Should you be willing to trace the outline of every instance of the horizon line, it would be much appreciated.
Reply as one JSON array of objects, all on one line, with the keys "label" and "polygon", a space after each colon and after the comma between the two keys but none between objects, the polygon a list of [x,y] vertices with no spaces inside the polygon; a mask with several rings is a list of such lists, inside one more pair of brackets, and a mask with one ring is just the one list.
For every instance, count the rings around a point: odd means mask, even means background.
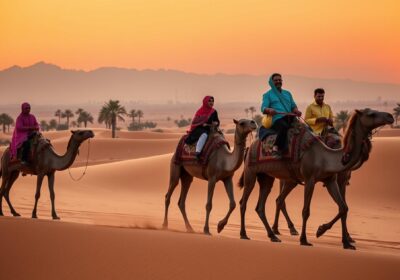
[{"label": "horizon line", "polygon": [[[219,75],[232,76],[240,76],[263,77],[270,77],[265,74],[260,74],[236,73],[234,74],[230,73],[216,72],[211,74],[209,73],[187,72],[182,70],[161,68],[155,69],[148,68],[142,69],[134,68],[130,68],[115,66],[102,66],[88,70],[81,69],[75,68],[64,68],[63,66],[42,60],[39,61],[27,66],[21,66],[16,64],[0,69],[0,72],[6,71],[10,69],[15,67],[19,68],[24,69],[30,68],[41,64],[45,65],[54,66],[61,69],[61,70],[83,72],[88,73],[103,69],[111,68],[118,69],[134,71],[166,71],[181,72],[181,73],[198,75],[207,76],[215,76]],[[345,81],[349,81],[359,83],[381,84],[390,85],[395,85],[400,86],[400,83],[392,82],[374,82],[362,80],[356,80],[349,78],[332,78],[314,77],[306,76],[298,74],[282,74],[282,76],[288,76],[304,78],[309,79],[328,80]]]}]

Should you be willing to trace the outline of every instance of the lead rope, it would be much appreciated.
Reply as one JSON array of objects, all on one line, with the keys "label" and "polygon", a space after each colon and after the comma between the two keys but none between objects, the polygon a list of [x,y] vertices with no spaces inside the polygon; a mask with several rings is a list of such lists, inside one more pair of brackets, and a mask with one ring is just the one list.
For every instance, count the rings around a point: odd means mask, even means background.
[{"label": "lead rope", "polygon": [[87,168],[88,166],[88,162],[90,150],[90,137],[88,140],[88,147],[86,163],[85,168],[83,172],[80,176],[79,178],[74,178],[71,173],[70,168],[68,168],[68,170],[70,177],[73,181],[80,181],[86,173]]}]

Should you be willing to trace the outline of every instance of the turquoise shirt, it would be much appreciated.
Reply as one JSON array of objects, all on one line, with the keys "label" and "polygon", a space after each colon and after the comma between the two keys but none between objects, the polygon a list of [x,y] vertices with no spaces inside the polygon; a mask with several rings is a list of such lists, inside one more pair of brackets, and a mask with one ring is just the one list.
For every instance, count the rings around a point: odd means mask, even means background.
[{"label": "turquoise shirt", "polygon": [[[272,81],[272,76],[269,80],[269,84],[272,89],[263,94],[261,109],[262,114],[266,108],[271,108],[279,112],[290,113],[293,109],[297,107],[292,96],[290,92],[286,90],[279,92],[275,86]],[[281,114],[277,114],[273,116],[272,123],[281,118],[285,116]]]}]

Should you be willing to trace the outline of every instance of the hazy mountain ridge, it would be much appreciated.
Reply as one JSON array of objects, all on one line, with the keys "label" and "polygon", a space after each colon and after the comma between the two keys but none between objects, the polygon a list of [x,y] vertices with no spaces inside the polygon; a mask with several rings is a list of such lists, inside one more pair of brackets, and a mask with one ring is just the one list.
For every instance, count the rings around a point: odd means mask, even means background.
[{"label": "hazy mountain ridge", "polygon": [[[101,103],[111,98],[124,101],[167,104],[193,102],[197,103],[206,94],[214,95],[219,102],[260,102],[262,94],[268,89],[267,78],[263,76],[218,74],[208,75],[189,73],[173,70],[141,70],[110,67],[105,67],[90,71],[73,70],[63,69],[55,65],[40,62],[25,68],[16,66],[0,71],[0,91],[2,98],[2,104],[14,104],[26,100],[38,104],[65,104],[90,103]],[[314,87],[324,87],[327,92],[326,99],[330,102],[352,100],[400,100],[400,85],[394,84],[359,82],[346,80],[309,78],[289,75],[284,75],[284,87],[291,91],[298,102],[308,102],[312,99]]]}]

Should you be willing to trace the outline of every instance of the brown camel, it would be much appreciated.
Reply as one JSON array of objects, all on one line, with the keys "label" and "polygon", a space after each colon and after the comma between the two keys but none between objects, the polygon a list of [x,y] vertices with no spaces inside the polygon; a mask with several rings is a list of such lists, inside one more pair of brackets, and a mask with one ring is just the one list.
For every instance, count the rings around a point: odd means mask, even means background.
[{"label": "brown camel", "polygon": [[[256,210],[267,231],[271,241],[277,242],[281,241],[276,236],[270,227],[265,215],[265,205],[267,197],[272,187],[275,177],[286,181],[285,187],[278,198],[278,209],[280,210],[285,198],[291,188],[297,184],[299,180],[305,182],[304,197],[304,204],[302,213],[303,219],[302,230],[300,238],[300,244],[309,246],[313,245],[307,241],[306,232],[306,226],[310,213],[310,205],[314,188],[316,182],[320,181],[324,183],[329,193],[339,207],[339,212],[331,222],[321,225],[316,233],[318,237],[324,234],[340,218],[342,218],[342,239],[343,247],[352,249],[353,247],[345,236],[347,231],[345,218],[347,214],[348,208],[340,193],[337,181],[337,174],[343,171],[360,167],[364,158],[369,158],[362,153],[369,152],[366,146],[370,145],[369,139],[371,135],[372,130],[384,125],[391,124],[394,122],[393,116],[389,113],[372,110],[367,108],[363,110],[356,110],[351,119],[344,138],[344,148],[336,150],[329,148],[321,141],[314,142],[308,149],[304,151],[299,163],[291,163],[284,160],[277,161],[272,164],[267,162],[254,165],[249,165],[249,156],[245,161],[244,172],[241,187],[244,187],[243,195],[240,202],[241,208],[241,228],[240,235],[242,239],[249,239],[245,229],[245,214],[248,199],[254,187],[257,176],[261,180],[259,200],[257,205]],[[256,141],[251,145],[258,145]],[[293,178],[294,173],[297,178]]]},{"label": "brown camel", "polygon": [[[346,204],[346,190],[350,180],[351,176],[351,172],[361,167],[364,162],[368,160],[369,154],[371,150],[372,146],[370,141],[366,141],[363,147],[365,149],[362,153],[363,157],[358,163],[349,170],[345,170],[337,174],[337,183],[339,188],[340,194]],[[291,235],[298,235],[298,233],[286,210],[285,199],[283,199],[280,209],[277,204],[274,223],[272,227],[273,232],[277,235],[281,235],[278,228],[279,224],[279,215],[281,210],[286,220]],[[344,236],[341,238],[347,238],[349,243],[355,243],[355,240],[352,238],[347,229],[347,225],[344,226],[345,231],[343,232]],[[298,185],[289,183],[288,187],[287,185],[286,196]],[[280,193],[282,193],[285,186],[285,181],[280,179]],[[341,219],[342,225],[347,222],[347,212]],[[341,146],[341,141],[336,143],[336,145],[330,147],[334,149],[339,149]],[[347,249],[355,249],[354,245]],[[278,204],[281,202],[277,198],[276,203]]]},{"label": "brown camel", "polygon": [[171,196],[181,179],[181,192],[178,204],[184,220],[186,228],[188,232],[194,232],[187,218],[185,207],[185,202],[189,189],[194,177],[208,181],[208,197],[206,207],[206,219],[204,229],[204,234],[210,234],[209,227],[209,217],[212,207],[212,201],[215,185],[219,180],[223,181],[227,193],[230,201],[229,209],[227,215],[218,224],[218,233],[225,226],[228,221],[230,215],[236,206],[234,199],[233,186],[232,178],[234,173],[241,165],[243,161],[246,144],[246,140],[248,135],[258,127],[253,120],[240,119],[239,121],[233,120],[236,125],[234,141],[234,149],[231,153],[228,148],[224,145],[213,152],[210,156],[207,166],[197,165],[189,165],[185,164],[179,165],[175,164],[175,153],[172,158],[170,168],[170,177],[169,188],[165,198],[165,214],[163,227],[168,229],[168,210]]},{"label": "brown camel", "polygon": [[51,145],[47,145],[41,150],[35,156],[29,167],[24,166],[19,163],[10,164],[10,160],[9,149],[6,149],[1,160],[1,168],[0,175],[2,178],[2,183],[0,191],[0,216],[3,216],[2,205],[2,198],[5,197],[13,216],[20,216],[13,207],[9,198],[9,193],[13,184],[18,177],[21,171],[28,174],[37,175],[37,187],[35,197],[35,203],[31,218],[37,218],[37,204],[40,196],[40,192],[44,176],[48,176],[48,185],[50,194],[52,209],[52,219],[59,219],[55,210],[55,198],[54,187],[55,171],[64,170],[71,166],[75,159],[78,153],[79,147],[83,141],[94,137],[94,133],[90,130],[76,130],[78,131],[73,131],[69,141],[66,153],[62,157],[56,154]]}]

